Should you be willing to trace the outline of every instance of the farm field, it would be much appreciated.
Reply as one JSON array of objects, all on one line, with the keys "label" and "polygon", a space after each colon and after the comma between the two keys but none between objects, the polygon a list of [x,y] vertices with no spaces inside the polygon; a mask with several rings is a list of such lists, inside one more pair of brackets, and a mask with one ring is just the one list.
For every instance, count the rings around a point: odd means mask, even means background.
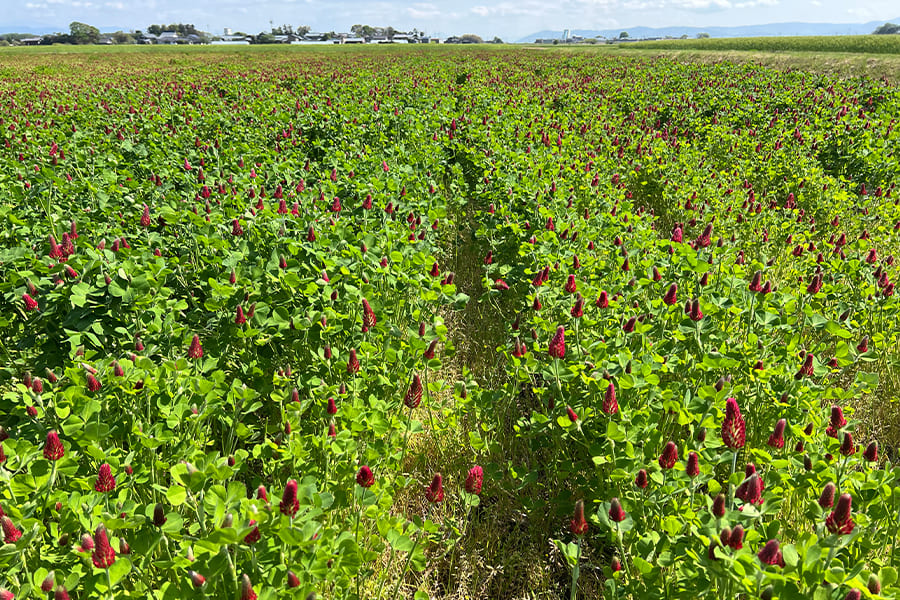
[{"label": "farm field", "polygon": [[334,599],[813,598],[817,600],[899,597],[900,496],[897,259],[900,254],[900,92],[887,80],[619,52],[428,47],[424,48],[41,49],[0,51],[0,508],[0,598],[319,598]]},{"label": "farm field", "polygon": [[787,53],[808,52],[882,54],[900,54],[900,36],[892,35],[859,35],[857,36],[812,36],[778,37],[716,38],[675,40],[660,40],[626,43],[622,48],[687,49],[718,51],[753,51]]}]

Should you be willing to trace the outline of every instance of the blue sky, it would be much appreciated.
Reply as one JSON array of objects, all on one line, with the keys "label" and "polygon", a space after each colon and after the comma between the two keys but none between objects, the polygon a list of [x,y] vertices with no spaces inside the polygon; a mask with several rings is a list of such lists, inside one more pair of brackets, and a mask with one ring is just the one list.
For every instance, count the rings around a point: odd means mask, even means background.
[{"label": "blue sky", "polygon": [[0,0],[0,31],[8,31],[15,26],[44,27],[67,29],[69,21],[79,20],[101,28],[114,27],[141,29],[152,23],[185,22],[218,34],[226,27],[253,33],[269,29],[271,20],[275,24],[310,25],[314,31],[348,31],[352,24],[391,25],[400,30],[416,28],[435,35],[473,33],[489,37],[497,35],[510,42],[543,29],[598,29],[635,27],[742,25],[794,21],[844,23],[861,23],[900,17],[900,2],[894,0],[678,0],[430,0],[407,2],[384,0],[145,0]]}]

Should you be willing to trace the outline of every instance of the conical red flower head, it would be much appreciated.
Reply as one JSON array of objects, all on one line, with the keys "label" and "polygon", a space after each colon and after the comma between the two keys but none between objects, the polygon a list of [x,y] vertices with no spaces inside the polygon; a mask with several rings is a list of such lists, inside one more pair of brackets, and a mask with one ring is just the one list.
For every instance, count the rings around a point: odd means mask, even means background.
[{"label": "conical red flower head", "polygon": [[599,308],[607,308],[609,305],[609,301],[608,294],[604,289],[600,294],[595,302],[595,306]]},{"label": "conical red flower head", "polygon": [[812,377],[814,373],[813,360],[815,356],[811,353],[807,353],[805,357],[804,362],[802,366],[794,376],[795,380],[799,380],[805,377]]},{"label": "conical red flower head", "polygon": [[721,428],[721,436],[725,445],[734,450],[742,448],[745,444],[745,423],[735,398],[728,398],[726,402],[726,415]]},{"label": "conical red flower head", "polygon": [[780,419],[776,424],[772,433],[769,437],[767,443],[770,447],[779,449],[783,448],[785,443],[784,438],[784,433],[786,426],[786,419]]},{"label": "conical red flower head", "polygon": [[29,293],[23,293],[22,297],[25,305],[25,310],[28,311],[39,310],[39,306],[37,302],[32,297]]},{"label": "conical red flower head", "polygon": [[648,484],[648,475],[646,469],[641,469],[637,474],[634,481],[636,486],[641,489],[645,489]]},{"label": "conical red flower head", "polygon": [[849,456],[856,453],[857,449],[852,436],[851,432],[846,432],[844,436],[839,450],[843,456]]},{"label": "conical red flower head", "polygon": [[364,488],[368,488],[372,486],[375,480],[374,475],[370,467],[363,465],[359,470],[356,476],[356,480],[357,484]]},{"label": "conical red flower head", "polygon": [[836,491],[836,487],[834,483],[828,482],[825,486],[818,500],[820,507],[825,508],[831,508],[834,504],[834,498]]},{"label": "conical red flower head", "polygon": [[565,357],[565,332],[564,327],[559,326],[550,342],[548,352],[550,357],[561,359]]},{"label": "conical red flower head", "polygon": [[252,587],[252,584],[247,574],[243,574],[241,581],[241,596],[240,600],[257,600],[258,596],[254,591]]},{"label": "conical red flower head", "polygon": [[347,374],[354,374],[360,371],[361,366],[359,361],[357,358],[356,350],[352,348],[349,352],[349,356],[347,366]]},{"label": "conical red flower head", "polygon": [[702,320],[704,315],[700,307],[700,303],[698,297],[692,300],[689,316],[694,322]]},{"label": "conical red flower head", "polygon": [[610,520],[616,522],[620,522],[626,519],[627,515],[622,507],[618,498],[616,497],[611,499],[610,508],[608,513]]},{"label": "conical red flower head", "polygon": [[294,572],[289,570],[287,574],[287,584],[289,588],[295,588],[299,587],[301,582],[298,577]]},{"label": "conical red flower head", "polygon": [[573,534],[579,536],[583,535],[588,531],[589,527],[585,517],[584,504],[582,500],[577,500],[575,507],[574,516],[570,524],[570,529]]},{"label": "conical red flower head", "polygon": [[732,531],[727,542],[723,542],[735,550],[739,550],[743,548],[743,541],[745,532],[742,526],[738,523]]},{"label": "conical red flower head", "polygon": [[19,530],[8,516],[3,516],[0,520],[0,524],[2,524],[2,530],[4,538],[4,544],[12,544],[19,540],[22,536],[22,532]]},{"label": "conical red flower head", "polygon": [[869,337],[865,335],[857,346],[858,352],[863,353],[868,352],[868,347]]},{"label": "conical red flower head", "polygon": [[829,426],[826,430],[826,434],[830,437],[837,438],[837,432],[847,424],[847,422],[843,415],[841,407],[833,404],[831,411],[830,422]]},{"label": "conical red flower head", "polygon": [[95,567],[102,569],[109,568],[115,561],[116,554],[109,542],[107,531],[102,524],[97,529],[93,538],[95,546],[92,555],[92,561]]},{"label": "conical red flower head", "polygon": [[664,296],[663,301],[666,305],[674,305],[678,302],[677,295],[677,283],[672,283]]},{"label": "conical red flower head", "polygon": [[444,493],[441,474],[438,471],[434,476],[430,485],[426,488],[425,493],[427,500],[431,503],[438,503],[442,501],[444,497]]},{"label": "conical red flower head", "polygon": [[56,588],[54,595],[54,600],[70,600],[70,597],[65,586],[61,585]]},{"label": "conical red flower head", "polygon": [[430,342],[428,347],[423,354],[423,356],[426,360],[430,360],[435,358],[435,352],[437,344],[439,340],[435,339]]},{"label": "conical red flower head", "polygon": [[570,311],[571,316],[574,318],[579,318],[583,316],[584,299],[581,294],[577,294],[576,300],[574,305]]},{"label": "conical red flower head", "polygon": [[669,469],[673,468],[678,458],[678,452],[676,444],[673,441],[669,441],[666,445],[661,455],[658,460],[659,465],[664,469]]},{"label": "conical red flower head", "polygon": [[685,470],[688,476],[692,478],[699,475],[699,455],[693,451],[689,453],[686,465]]},{"label": "conical red flower head", "polygon": [[578,416],[576,412],[569,406],[566,407],[567,414],[571,422],[573,423],[577,422],[578,418]]},{"label": "conical red flower head", "polygon": [[246,317],[243,309],[241,305],[238,305],[236,311],[235,321],[234,321],[236,325],[241,325],[246,323]]},{"label": "conical red flower head", "polygon": [[257,543],[261,538],[261,534],[258,526],[256,520],[250,520],[247,525],[254,528],[244,537],[244,542],[250,545]]},{"label": "conical red flower head", "polygon": [[103,493],[113,491],[115,488],[116,482],[112,473],[111,467],[108,463],[104,463],[99,467],[98,476],[94,486],[95,491]]},{"label": "conical red flower head", "polygon": [[86,377],[87,381],[87,389],[91,392],[95,392],[99,391],[102,387],[101,383],[93,373],[87,373]]},{"label": "conical red flower head", "polygon": [[299,501],[297,496],[298,490],[298,484],[295,479],[291,479],[286,484],[279,507],[282,513],[293,518],[299,509]]},{"label": "conical red flower head", "polygon": [[47,460],[54,461],[58,460],[64,456],[65,451],[63,446],[56,431],[52,429],[47,435],[43,455]]},{"label": "conical red flower head", "polygon": [[203,351],[199,337],[197,334],[194,334],[188,350],[188,357],[192,359],[199,359],[203,357]]},{"label": "conical red flower head", "polygon": [[81,536],[80,545],[77,549],[78,552],[92,552],[95,546],[93,538],[90,534],[86,533]]},{"label": "conical red flower head", "polygon": [[739,485],[735,492],[735,497],[739,498],[747,503],[759,505],[763,503],[762,494],[763,488],[762,481],[757,473],[753,473]]},{"label": "conical red flower head", "polygon": [[778,540],[773,539],[768,541],[758,553],[757,556],[761,563],[769,565],[773,565],[784,566],[784,563]]},{"label": "conical red flower head", "polygon": [[748,287],[749,291],[754,292],[758,292],[762,291],[761,280],[762,272],[757,270],[754,274]]},{"label": "conical red flower head", "polygon": [[874,462],[878,461],[878,446],[877,442],[873,441],[866,448],[863,454],[865,460],[870,462]]},{"label": "conical red flower head", "polygon": [[569,274],[567,280],[565,287],[565,291],[568,293],[575,293],[577,290],[577,286],[574,274]]},{"label": "conical red flower head", "polygon": [[726,510],[726,499],[725,494],[719,493],[713,501],[712,510],[713,515],[718,519],[724,517]]},{"label": "conical red flower head", "polygon": [[375,314],[370,305],[367,299],[364,298],[362,301],[363,307],[363,333],[367,332],[367,331],[377,323],[377,319]]},{"label": "conical red flower head", "polygon": [[142,215],[140,219],[140,225],[145,228],[149,227],[151,223],[150,210],[148,205],[144,204],[143,207],[143,211]]},{"label": "conical red flower head", "polygon": [[731,528],[726,526],[722,530],[719,535],[719,542],[724,546],[728,546],[732,536],[733,532]]},{"label": "conical red flower head", "polygon": [[844,534],[849,534],[854,530],[855,526],[851,513],[852,497],[847,492],[839,497],[835,511],[830,513],[826,519],[826,527],[831,533]]},{"label": "conical red flower head", "polygon": [[165,509],[163,505],[158,503],[154,506],[153,517],[152,523],[157,527],[162,527],[166,523],[167,519],[165,515]]},{"label": "conical red flower head", "polygon": [[192,570],[188,570],[188,575],[194,588],[198,588],[203,586],[206,580],[204,576]]},{"label": "conical red flower head", "polygon": [[421,401],[423,392],[423,388],[419,374],[414,374],[413,380],[404,398],[404,404],[411,409],[418,407]]},{"label": "conical red flower head", "polygon": [[674,229],[670,239],[670,241],[674,242],[679,243],[683,241],[683,232],[681,227],[676,226]]},{"label": "conical red flower head", "polygon": [[615,386],[611,380],[606,389],[602,406],[603,413],[611,415],[614,414],[618,411],[618,405]]},{"label": "conical red flower head", "polygon": [[481,466],[475,465],[469,471],[465,483],[465,489],[469,494],[480,495],[483,483],[483,470]]}]

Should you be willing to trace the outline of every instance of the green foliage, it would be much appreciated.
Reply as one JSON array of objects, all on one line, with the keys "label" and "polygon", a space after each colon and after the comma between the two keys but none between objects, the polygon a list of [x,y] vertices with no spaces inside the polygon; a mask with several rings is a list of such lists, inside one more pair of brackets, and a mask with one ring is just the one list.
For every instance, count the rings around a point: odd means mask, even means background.
[{"label": "green foliage", "polygon": [[[485,48],[294,53],[271,48],[223,52],[150,51],[4,58],[0,67],[16,101],[0,104],[0,246],[2,451],[0,505],[21,538],[5,522],[0,584],[22,598],[46,597],[37,588],[49,572],[77,598],[235,598],[246,581],[260,597],[418,598],[463,592],[461,548],[492,523],[499,537],[519,538],[523,522],[538,524],[546,597],[760,597],[839,598],[876,580],[881,598],[897,598],[898,471],[885,429],[863,419],[867,398],[889,399],[897,362],[897,188],[898,90],[884,82],[742,66],[572,53],[529,53]],[[829,481],[852,498],[853,527],[835,528],[833,507],[818,498]],[[107,570],[81,540],[103,526],[117,557]],[[484,466],[481,496],[467,491],[472,463]],[[729,398],[735,398],[746,428],[740,437],[728,417]],[[586,530],[571,523],[576,500],[585,500]],[[772,539],[780,546],[771,566],[757,555]],[[494,576],[532,583],[517,567]],[[883,436],[878,460],[861,450]],[[116,480],[103,492],[103,464]],[[722,534],[741,525],[741,543]]]},{"label": "green foliage", "polygon": [[73,44],[96,44],[99,40],[99,30],[95,27],[77,21],[70,23],[70,35]]},{"label": "green foliage", "polygon": [[900,54],[900,37],[867,35],[863,36],[823,36],[777,37],[727,38],[704,38],[696,40],[665,40],[638,42],[626,45],[630,48],[659,49],[691,49],[717,51],[797,52],[824,52],[880,54]]},{"label": "green foliage", "polygon": [[900,25],[888,22],[881,25],[874,30],[872,34],[881,35],[889,35],[896,34],[900,33]]}]

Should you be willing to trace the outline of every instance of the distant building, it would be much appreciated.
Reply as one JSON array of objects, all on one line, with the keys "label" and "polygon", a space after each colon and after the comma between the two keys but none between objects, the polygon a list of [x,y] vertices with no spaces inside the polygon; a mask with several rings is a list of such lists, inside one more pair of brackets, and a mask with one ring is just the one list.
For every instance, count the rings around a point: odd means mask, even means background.
[{"label": "distant building", "polygon": [[250,43],[252,36],[242,35],[227,34],[220,37],[220,41],[227,43]]},{"label": "distant building", "polygon": [[179,43],[180,38],[177,32],[171,31],[164,31],[159,34],[156,41],[157,44],[175,44]]},{"label": "distant building", "polygon": [[35,46],[41,44],[42,38],[38,37],[30,37],[28,38],[22,38],[19,42],[20,44],[28,46]]},{"label": "distant building", "polygon": [[223,32],[225,36],[229,36],[233,35],[233,31],[232,28],[225,27],[227,28],[224,28]]}]

